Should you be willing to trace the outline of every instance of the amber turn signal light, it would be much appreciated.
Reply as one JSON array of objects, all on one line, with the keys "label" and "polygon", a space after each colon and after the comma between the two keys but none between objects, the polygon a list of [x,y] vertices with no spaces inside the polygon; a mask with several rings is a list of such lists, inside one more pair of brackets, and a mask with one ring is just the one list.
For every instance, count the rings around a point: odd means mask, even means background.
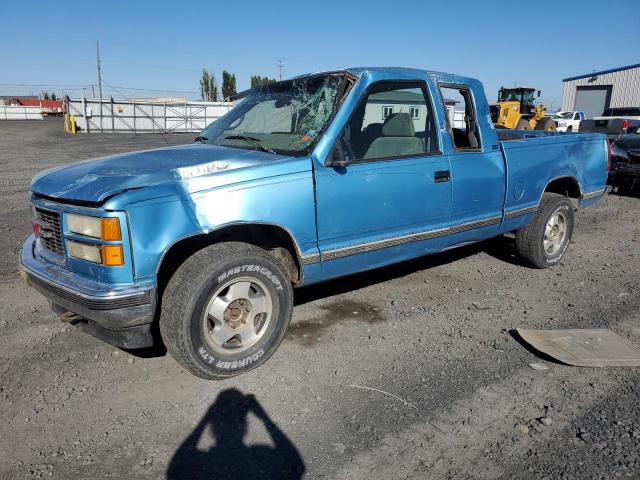
[{"label": "amber turn signal light", "polygon": [[124,265],[124,260],[123,249],[121,245],[104,245],[101,247],[102,253],[102,264],[106,266],[120,266]]},{"label": "amber turn signal light", "polygon": [[109,218],[101,218],[101,239],[108,241],[121,241],[121,234],[119,222],[118,218],[111,217]]}]

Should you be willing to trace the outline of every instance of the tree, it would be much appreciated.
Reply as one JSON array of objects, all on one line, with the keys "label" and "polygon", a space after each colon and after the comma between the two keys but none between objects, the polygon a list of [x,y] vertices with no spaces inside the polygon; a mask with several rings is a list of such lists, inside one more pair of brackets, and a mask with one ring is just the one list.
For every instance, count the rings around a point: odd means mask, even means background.
[{"label": "tree", "polygon": [[44,100],[48,100],[50,99],[49,95],[50,94],[46,91],[42,93],[42,99]]},{"label": "tree", "polygon": [[210,78],[209,74],[207,70],[203,68],[200,83],[201,99],[204,101],[208,101],[210,94]]},{"label": "tree", "polygon": [[257,88],[255,87],[265,86],[276,82],[276,80],[274,79],[270,79],[269,77],[265,76],[263,77],[259,75],[252,75],[251,78],[251,88]]},{"label": "tree", "polygon": [[57,100],[57,98],[55,93],[54,91],[51,95],[51,100]]},{"label": "tree", "polygon": [[206,69],[203,69],[202,74],[200,81],[200,85],[201,97],[203,101],[217,101],[218,93],[218,88],[216,80],[214,75],[209,73]]},{"label": "tree", "polygon": [[228,72],[225,69],[222,74],[223,79],[222,84],[222,92],[223,100],[227,101],[236,94],[236,79],[235,75]]},{"label": "tree", "polygon": [[218,88],[216,80],[214,75],[212,74],[210,77],[209,84],[210,82],[209,91],[209,100],[214,102],[218,100]]}]

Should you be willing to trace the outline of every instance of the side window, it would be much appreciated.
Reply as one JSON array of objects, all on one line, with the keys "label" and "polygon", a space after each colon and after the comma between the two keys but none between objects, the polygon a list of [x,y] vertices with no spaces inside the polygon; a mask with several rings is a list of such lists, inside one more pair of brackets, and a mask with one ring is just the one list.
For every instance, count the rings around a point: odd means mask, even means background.
[{"label": "side window", "polygon": [[380,82],[371,86],[361,100],[341,134],[340,139],[345,154],[353,161],[362,161],[410,156],[418,156],[439,153],[438,139],[432,105],[425,85],[421,82]]},{"label": "side window", "polygon": [[577,111],[574,115],[574,120],[578,120],[580,119],[580,115]]},{"label": "side window", "polygon": [[448,120],[453,143],[456,150],[465,151],[481,149],[480,138],[475,108],[470,90],[464,86],[452,85],[440,85],[441,93],[444,101],[447,106]]}]

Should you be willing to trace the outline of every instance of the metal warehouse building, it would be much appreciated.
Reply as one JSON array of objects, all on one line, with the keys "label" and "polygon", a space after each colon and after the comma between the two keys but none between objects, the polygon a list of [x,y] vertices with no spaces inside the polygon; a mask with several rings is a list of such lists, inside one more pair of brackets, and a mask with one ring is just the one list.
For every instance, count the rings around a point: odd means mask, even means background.
[{"label": "metal warehouse building", "polygon": [[626,66],[582,75],[564,79],[562,110],[580,110],[585,112],[587,118],[601,115],[606,108],[623,107],[640,107],[640,64]]}]

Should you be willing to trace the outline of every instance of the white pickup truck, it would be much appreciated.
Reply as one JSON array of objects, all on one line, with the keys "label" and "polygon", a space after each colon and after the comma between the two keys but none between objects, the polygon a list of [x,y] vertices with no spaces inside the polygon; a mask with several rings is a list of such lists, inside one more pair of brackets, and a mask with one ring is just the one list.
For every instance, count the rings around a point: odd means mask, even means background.
[{"label": "white pickup truck", "polygon": [[560,111],[553,115],[552,119],[556,124],[556,130],[563,132],[575,132],[579,131],[580,122],[586,119],[584,112],[580,111]]},{"label": "white pickup truck", "polygon": [[604,110],[602,116],[596,117],[590,120],[583,121],[580,125],[580,131],[584,132],[599,133],[604,133],[612,141],[634,129],[640,126],[640,107],[625,107],[621,108],[609,108]]}]

